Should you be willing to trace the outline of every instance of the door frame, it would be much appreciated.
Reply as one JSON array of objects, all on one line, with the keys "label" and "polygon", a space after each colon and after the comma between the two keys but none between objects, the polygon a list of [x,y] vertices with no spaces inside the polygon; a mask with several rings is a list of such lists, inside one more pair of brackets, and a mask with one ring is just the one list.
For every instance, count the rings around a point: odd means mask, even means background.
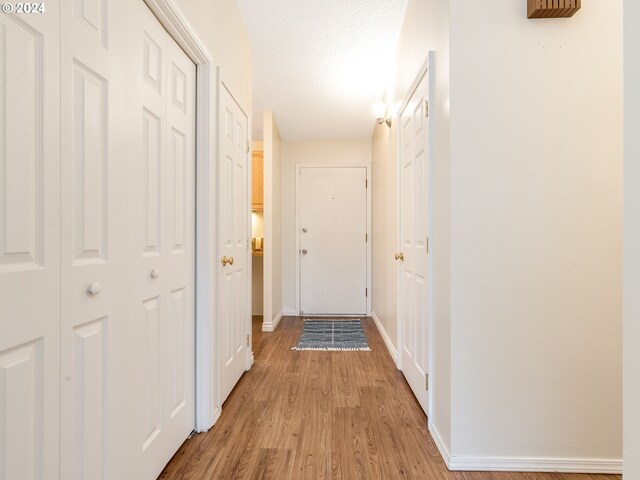
[{"label": "door frame", "polygon": [[[194,429],[201,433],[212,427],[221,415],[220,386],[220,364],[218,356],[219,328],[216,299],[217,285],[217,254],[218,250],[217,227],[217,192],[219,156],[218,109],[220,91],[222,87],[221,70],[216,64],[215,60],[176,5],[175,0],[143,0],[170,35],[196,65],[196,189],[195,322],[195,418]],[[245,335],[251,332],[251,317],[247,316]],[[252,221],[248,213],[248,225]],[[249,357],[246,368],[250,367]],[[252,132],[248,128],[248,138]]]},{"label": "door frame", "polygon": [[[428,129],[428,142],[427,149],[429,157],[429,183],[428,187],[429,217],[428,227],[429,247],[427,270],[429,276],[428,289],[428,356],[429,362],[427,375],[429,379],[427,423],[432,424],[434,388],[435,382],[433,364],[434,358],[433,339],[434,325],[433,292],[434,287],[433,270],[433,222],[433,128],[434,122],[430,113]],[[400,125],[400,118],[418,87],[422,79],[427,76],[429,87],[428,99],[431,107],[434,79],[433,69],[428,66],[433,64],[433,52],[430,51],[404,97],[397,114],[397,173],[397,196],[396,200],[397,214],[397,251],[402,252],[401,237],[401,191],[402,181],[401,177],[402,145],[402,129]],[[399,262],[396,267],[397,317],[397,368],[402,372],[402,343],[404,336],[404,323],[402,315],[401,265]]]},{"label": "door frame", "polygon": [[[371,192],[372,188],[371,175],[371,164],[329,163],[295,163],[295,179],[294,183],[295,199],[295,248],[294,252],[295,258],[295,295],[296,315],[300,315],[300,286],[301,280],[300,245],[301,238],[300,233],[300,202],[301,198],[299,184],[300,172],[302,168],[365,168],[367,185],[366,192],[366,231],[368,238],[366,245],[366,287],[369,294],[372,294],[371,273],[371,241],[372,237],[371,226]],[[372,295],[367,295],[366,300],[366,316],[371,316],[372,300]],[[346,315],[354,317],[360,317],[363,315]]]}]

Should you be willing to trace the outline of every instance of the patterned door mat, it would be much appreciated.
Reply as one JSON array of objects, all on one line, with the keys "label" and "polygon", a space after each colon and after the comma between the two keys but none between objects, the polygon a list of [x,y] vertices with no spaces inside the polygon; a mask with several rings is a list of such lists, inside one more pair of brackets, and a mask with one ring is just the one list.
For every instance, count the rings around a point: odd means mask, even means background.
[{"label": "patterned door mat", "polygon": [[339,351],[370,351],[360,320],[304,319],[304,326],[298,344],[291,350],[316,350]]}]

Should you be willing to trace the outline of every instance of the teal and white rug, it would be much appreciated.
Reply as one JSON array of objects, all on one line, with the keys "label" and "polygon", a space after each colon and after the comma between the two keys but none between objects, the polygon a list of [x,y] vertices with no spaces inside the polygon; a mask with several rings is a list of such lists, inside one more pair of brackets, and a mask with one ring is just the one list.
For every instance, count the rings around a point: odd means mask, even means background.
[{"label": "teal and white rug", "polygon": [[316,350],[339,351],[370,351],[360,320],[305,319],[303,330],[297,345],[291,350]]}]

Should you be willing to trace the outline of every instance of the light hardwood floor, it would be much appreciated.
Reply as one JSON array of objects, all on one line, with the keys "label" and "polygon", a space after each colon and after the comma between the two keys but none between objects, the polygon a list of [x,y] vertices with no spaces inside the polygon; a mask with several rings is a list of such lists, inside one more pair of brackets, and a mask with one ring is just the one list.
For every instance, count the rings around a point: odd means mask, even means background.
[{"label": "light hardwood floor", "polygon": [[262,334],[259,319],[254,319],[253,331],[255,364],[250,372],[245,373],[223,406],[222,416],[209,432],[192,436],[179,450],[159,478],[178,480],[266,479],[285,480],[355,479],[501,480],[619,480],[621,476],[514,473],[477,473],[448,471],[428,433],[426,417],[418,405],[401,373],[397,370],[372,320],[367,318],[363,323],[372,352],[340,352],[292,351],[301,331],[302,319],[285,316],[274,333]]}]

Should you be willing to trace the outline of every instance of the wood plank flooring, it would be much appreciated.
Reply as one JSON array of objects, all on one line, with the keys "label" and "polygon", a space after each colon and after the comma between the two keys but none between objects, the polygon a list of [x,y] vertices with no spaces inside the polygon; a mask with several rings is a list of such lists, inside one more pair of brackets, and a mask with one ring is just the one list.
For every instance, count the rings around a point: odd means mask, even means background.
[{"label": "wood plank flooring", "polygon": [[222,416],[209,432],[195,435],[184,443],[159,478],[177,480],[268,479],[286,480],[369,479],[490,480],[620,480],[620,476],[518,473],[448,472],[427,429],[426,418],[401,374],[397,370],[372,319],[362,321],[372,352],[337,352],[291,351],[301,332],[302,318],[284,317],[275,332],[262,334],[260,319],[254,319],[253,331],[255,364],[250,372],[245,373],[223,406]]}]

